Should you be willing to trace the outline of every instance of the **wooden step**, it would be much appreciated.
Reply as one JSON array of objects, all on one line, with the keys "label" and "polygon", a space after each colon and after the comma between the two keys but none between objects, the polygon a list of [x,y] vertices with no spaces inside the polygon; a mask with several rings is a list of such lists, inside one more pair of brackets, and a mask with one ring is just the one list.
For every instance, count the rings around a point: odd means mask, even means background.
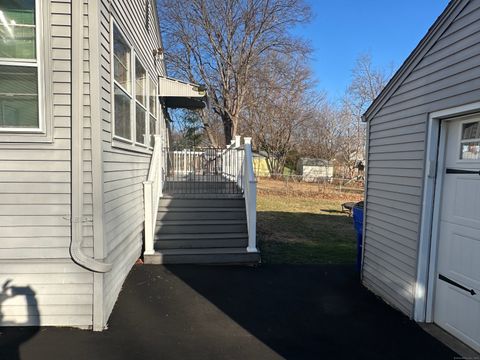
[{"label": "wooden step", "polygon": [[197,233],[202,234],[225,233],[247,232],[247,225],[246,220],[176,220],[174,221],[157,221],[157,225],[155,233],[155,236],[163,234],[193,234]]},{"label": "wooden step", "polygon": [[191,219],[202,220],[246,220],[246,214],[245,209],[241,208],[227,208],[223,209],[217,208],[213,208],[205,210],[196,209],[174,208],[169,210],[165,210],[165,208],[160,208],[157,217],[157,221],[164,221],[187,220]]},{"label": "wooden step", "polygon": [[[218,238],[216,239],[211,237],[207,239],[186,239],[170,240],[160,239],[155,241],[154,246],[155,250],[168,249],[183,249],[216,248],[237,248],[242,247],[246,248],[248,245],[248,237],[228,238]],[[213,235],[212,233],[207,235]]]},{"label": "wooden step", "polygon": [[237,207],[244,208],[245,206],[245,199],[241,198],[183,198],[173,197],[171,198],[161,198],[159,202],[159,207],[168,209],[177,208],[239,208]]},{"label": "wooden step", "polygon": [[157,236],[155,240],[157,241],[170,240],[187,240],[191,239],[206,240],[213,239],[211,240],[220,239],[229,239],[248,238],[248,232],[238,232],[236,233],[225,233],[203,234],[159,234],[160,237]]},{"label": "wooden step", "polygon": [[245,248],[217,248],[219,249],[211,248],[207,249],[167,249],[158,251],[153,255],[145,256],[144,260],[146,264],[258,264],[260,261],[260,254],[257,252],[251,253],[247,252]]}]

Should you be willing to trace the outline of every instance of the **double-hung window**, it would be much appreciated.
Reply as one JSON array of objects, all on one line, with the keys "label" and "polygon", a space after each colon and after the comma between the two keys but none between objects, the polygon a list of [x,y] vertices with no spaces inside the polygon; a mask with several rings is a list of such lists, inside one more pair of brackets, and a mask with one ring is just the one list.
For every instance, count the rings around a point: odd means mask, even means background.
[{"label": "double-hung window", "polygon": [[133,89],[131,80],[132,78],[132,50],[116,25],[113,25],[113,45],[114,79],[113,83],[114,103],[114,135],[120,139],[130,140],[132,136],[132,109]]},{"label": "double-hung window", "polygon": [[149,129],[150,125],[150,117],[152,113],[151,104],[151,91],[148,86],[152,86],[147,71],[118,27],[114,23],[112,28],[113,30],[113,71],[114,133],[114,138],[116,146],[125,147],[129,149],[141,149],[145,150],[149,147],[151,142]]},{"label": "double-hung window", "polygon": [[41,83],[40,48],[39,40],[40,26],[40,0],[1,0],[0,5],[0,133],[41,133],[45,131],[44,117],[39,108],[42,89]]}]

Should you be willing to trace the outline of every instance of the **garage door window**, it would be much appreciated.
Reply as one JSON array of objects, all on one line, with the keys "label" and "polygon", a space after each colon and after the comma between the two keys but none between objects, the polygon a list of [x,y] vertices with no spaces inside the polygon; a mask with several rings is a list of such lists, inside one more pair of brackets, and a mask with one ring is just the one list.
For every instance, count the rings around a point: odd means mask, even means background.
[{"label": "garage door window", "polygon": [[480,121],[463,124],[462,128],[461,151],[461,160],[480,160]]}]

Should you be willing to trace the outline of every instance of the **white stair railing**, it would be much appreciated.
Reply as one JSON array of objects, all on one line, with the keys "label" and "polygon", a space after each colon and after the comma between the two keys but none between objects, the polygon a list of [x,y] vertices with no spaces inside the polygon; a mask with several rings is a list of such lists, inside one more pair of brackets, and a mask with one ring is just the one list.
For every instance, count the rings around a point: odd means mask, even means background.
[{"label": "white stair railing", "polygon": [[163,195],[163,190],[165,171],[164,167],[165,163],[165,156],[163,146],[162,135],[154,135],[155,141],[149,172],[147,179],[144,183],[145,226],[145,244],[144,255],[155,255],[154,245],[155,229],[158,210],[159,200]]},{"label": "white stair railing", "polygon": [[242,183],[242,188],[245,200],[248,232],[248,243],[247,252],[258,252],[256,241],[256,207],[257,185],[254,172],[253,161],[253,155],[251,142],[251,138],[245,136],[244,141],[244,150],[242,172],[243,170]]}]

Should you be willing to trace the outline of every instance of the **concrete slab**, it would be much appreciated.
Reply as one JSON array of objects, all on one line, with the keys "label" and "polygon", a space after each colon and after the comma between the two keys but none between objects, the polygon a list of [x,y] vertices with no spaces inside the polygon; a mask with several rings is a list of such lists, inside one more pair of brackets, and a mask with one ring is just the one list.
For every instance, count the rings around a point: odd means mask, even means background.
[{"label": "concrete slab", "polygon": [[360,285],[353,267],[339,266],[273,266],[263,265],[259,267],[182,265],[157,266],[153,265],[137,265],[131,271],[110,320],[109,329],[101,333],[67,328],[0,328],[0,359],[136,359],[394,359],[453,359],[457,354],[422,330],[418,325],[384,303]]}]

